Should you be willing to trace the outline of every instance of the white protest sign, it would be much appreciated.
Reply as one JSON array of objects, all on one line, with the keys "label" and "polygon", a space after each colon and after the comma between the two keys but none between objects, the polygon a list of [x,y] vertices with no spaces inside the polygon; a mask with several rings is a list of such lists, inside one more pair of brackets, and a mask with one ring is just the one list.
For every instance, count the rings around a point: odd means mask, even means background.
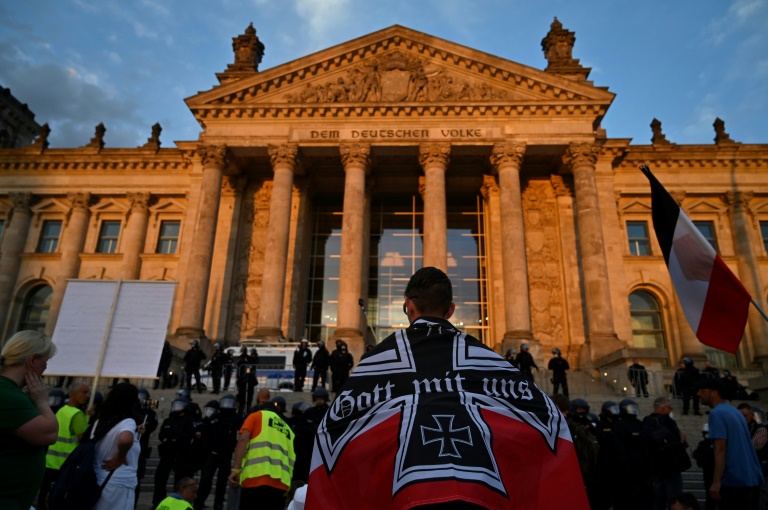
[{"label": "white protest sign", "polygon": [[49,360],[46,375],[60,375],[93,376],[97,375],[103,345],[106,341],[100,377],[121,377],[152,378],[156,377],[157,368],[166,336],[176,282],[158,281],[69,280],[53,336],[53,341],[57,347],[57,354]]}]

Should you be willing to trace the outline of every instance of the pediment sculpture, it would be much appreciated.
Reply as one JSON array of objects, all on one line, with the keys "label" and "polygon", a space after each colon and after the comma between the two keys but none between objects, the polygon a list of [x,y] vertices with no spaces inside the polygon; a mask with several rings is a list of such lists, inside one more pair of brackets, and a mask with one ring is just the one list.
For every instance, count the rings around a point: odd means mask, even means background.
[{"label": "pediment sculpture", "polygon": [[493,87],[482,81],[472,81],[426,59],[396,51],[377,58],[368,60],[352,68],[346,73],[346,77],[341,77],[321,83],[308,83],[299,92],[286,94],[283,98],[290,103],[322,103],[409,102],[483,101],[506,98],[506,92]]}]

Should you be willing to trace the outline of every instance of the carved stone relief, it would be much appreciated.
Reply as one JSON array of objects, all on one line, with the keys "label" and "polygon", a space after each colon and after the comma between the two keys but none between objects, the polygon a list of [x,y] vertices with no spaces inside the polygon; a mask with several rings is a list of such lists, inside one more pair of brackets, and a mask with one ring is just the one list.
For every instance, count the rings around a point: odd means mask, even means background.
[{"label": "carved stone relief", "polygon": [[241,257],[248,257],[246,265],[247,270],[242,291],[244,298],[244,307],[242,315],[242,334],[247,335],[253,334],[258,324],[258,317],[261,294],[261,287],[263,275],[269,215],[269,210],[273,181],[264,181],[254,191],[252,203],[249,207],[250,215],[244,219],[251,227],[251,235],[243,242]]},{"label": "carved stone relief", "polygon": [[567,336],[562,268],[562,257],[559,246],[558,215],[555,192],[551,181],[531,180],[522,194],[525,226],[526,249],[529,273],[530,299],[532,326],[532,334],[547,348],[558,346],[562,348],[570,342]]},{"label": "carved stone relief", "polygon": [[427,101],[432,102],[455,101],[479,101],[506,98],[506,92],[490,86],[484,82],[468,79],[426,59],[397,50],[382,56],[367,60],[348,71],[345,76],[317,84],[308,83],[300,92],[285,95],[284,99],[290,103],[394,102],[403,101],[412,102]]}]

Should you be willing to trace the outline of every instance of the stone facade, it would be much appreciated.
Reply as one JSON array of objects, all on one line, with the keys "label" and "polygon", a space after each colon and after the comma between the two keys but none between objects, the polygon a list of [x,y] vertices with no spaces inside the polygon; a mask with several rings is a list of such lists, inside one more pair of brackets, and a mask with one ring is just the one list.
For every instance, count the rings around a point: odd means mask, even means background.
[{"label": "stone facade", "polygon": [[[0,150],[0,219],[5,227],[0,250],[0,323],[4,338],[23,326],[52,331],[68,278],[178,280],[168,339],[183,348],[186,338],[201,337],[232,344],[243,338],[279,339],[305,336],[314,267],[310,256],[317,238],[317,203],[338,196],[339,276],[334,296],[333,338],[346,339],[356,359],[362,352],[369,324],[359,301],[369,295],[373,200],[405,193],[415,196],[423,222],[423,264],[451,269],[454,256],[447,247],[452,226],[447,210],[456,197],[476,197],[481,203],[483,280],[479,285],[487,321],[484,341],[500,351],[527,342],[540,361],[550,349],[559,346],[575,367],[619,365],[636,356],[651,367],[674,366],[680,356],[712,357],[691,333],[676,299],[651,223],[650,186],[637,167],[647,162],[692,219],[710,227],[721,255],[761,305],[766,305],[768,262],[764,233],[768,234],[768,145],[745,145],[729,139],[722,121],[715,122],[715,144],[679,145],[666,140],[659,120],[653,119],[647,146],[609,137],[599,126],[615,95],[588,80],[589,72],[572,55],[575,37],[556,20],[542,43],[549,66],[541,71],[396,25],[266,71],[257,70],[264,48],[252,26],[233,40],[234,63],[217,75],[221,85],[185,100],[204,130],[199,141],[176,142],[176,148],[160,148],[160,125],[155,125],[146,144],[136,148],[104,148],[102,124],[88,146],[70,149],[48,149],[44,131],[32,146]],[[767,325],[753,309],[739,356],[741,367],[756,369],[768,359]],[[630,296],[640,291],[657,308],[631,309]],[[46,286],[53,291],[36,310],[33,297]]]}]

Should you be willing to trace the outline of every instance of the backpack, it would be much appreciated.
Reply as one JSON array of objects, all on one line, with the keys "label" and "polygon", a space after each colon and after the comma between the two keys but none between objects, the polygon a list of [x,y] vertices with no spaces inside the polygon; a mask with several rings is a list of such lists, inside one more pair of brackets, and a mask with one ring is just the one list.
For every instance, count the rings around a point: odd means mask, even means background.
[{"label": "backpack", "polygon": [[69,455],[61,466],[58,478],[49,492],[48,501],[48,509],[53,510],[88,510],[94,507],[98,501],[104,488],[115,471],[111,471],[102,484],[98,485],[94,466],[96,455],[96,441],[84,440]]},{"label": "backpack", "polygon": [[576,422],[572,422],[569,426],[573,441],[574,446],[583,477],[593,477],[596,473],[600,447],[598,442],[594,435],[585,429],[585,426]]},{"label": "backpack", "polygon": [[685,471],[691,467],[691,461],[685,446],[677,436],[668,428],[660,424],[657,418],[655,419],[656,425],[651,428],[648,432],[650,444],[650,451],[653,468],[656,473],[663,476],[673,476]]}]

